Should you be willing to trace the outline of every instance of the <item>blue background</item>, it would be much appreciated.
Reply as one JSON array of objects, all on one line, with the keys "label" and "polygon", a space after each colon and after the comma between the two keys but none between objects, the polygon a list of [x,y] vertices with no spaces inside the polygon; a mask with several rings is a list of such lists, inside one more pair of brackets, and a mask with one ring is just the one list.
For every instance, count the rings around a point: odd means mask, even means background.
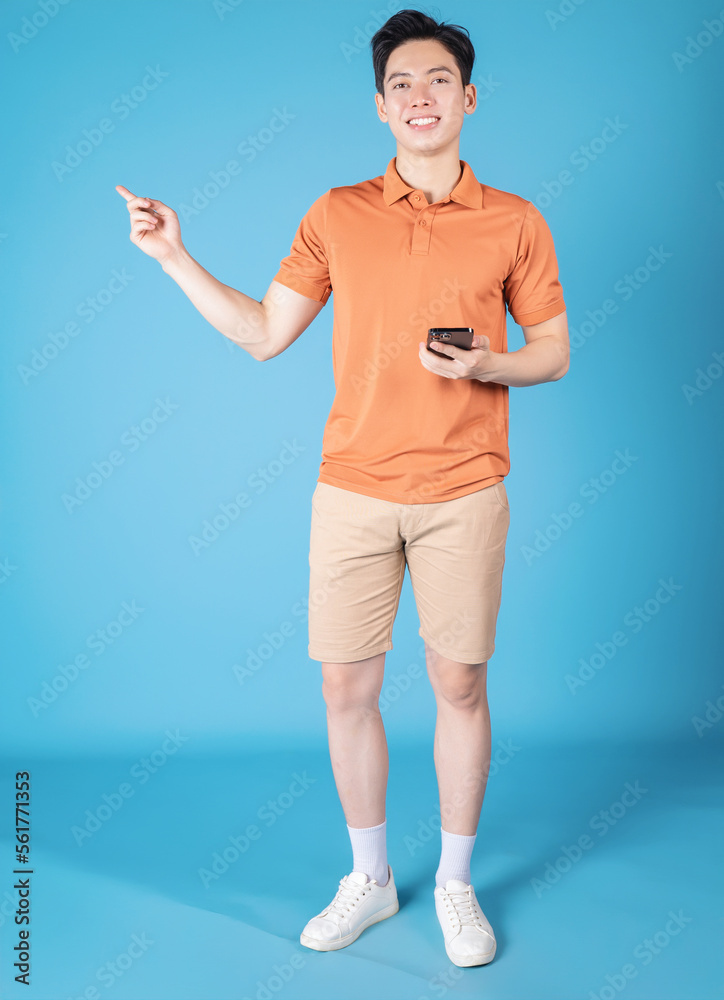
[{"label": "blue background", "polygon": [[[488,667],[494,760],[473,859],[473,881],[500,943],[494,964],[461,971],[448,962],[431,900],[439,847],[439,812],[432,753],[435,709],[409,576],[405,580],[381,701],[389,741],[388,846],[402,911],[338,953],[318,954],[299,945],[300,928],[329,900],[352,855],[329,763],[319,664],[307,656],[308,520],[332,395],[332,300],[302,337],[279,357],[261,365],[207,324],[168,276],[128,241],[128,214],[116,183],[177,208],[187,249],[216,277],[261,300],[310,203],[329,188],[380,175],[395,152],[393,136],[377,119],[368,39],[399,4],[346,2],[46,0],[46,4],[14,2],[1,7],[4,166],[0,237],[4,282],[1,605],[3,620],[1,970],[3,996],[144,998],[523,997],[721,998],[721,796],[724,684],[721,651],[722,244],[724,202],[721,113],[724,37],[695,38],[724,13],[712,2],[440,2],[427,13],[468,28],[475,46],[479,108],[465,123],[459,152],[483,182],[528,198],[541,210],[554,235],[573,346],[569,373],[559,382],[510,390],[511,520],[495,654]],[[33,773],[33,986],[13,983],[13,775],[19,769]],[[189,542],[241,491],[252,501],[199,552]],[[206,885],[199,872],[254,822],[263,832]],[[64,499],[118,448],[124,459],[70,511]],[[133,448],[128,433],[151,417],[159,399],[170,404]],[[147,943],[139,956],[106,967],[126,952],[134,936]],[[570,848],[587,832],[595,844],[572,863]],[[643,790],[633,806],[617,807],[628,783]],[[105,804],[95,830],[79,841],[77,831]],[[509,350],[523,346],[522,331],[509,320]],[[685,915],[679,933],[665,932],[671,911]],[[277,461],[287,441],[299,452],[288,466]],[[225,184],[222,170],[234,158],[242,169]],[[297,799],[287,790],[297,774],[307,788]],[[278,133],[267,130],[278,111],[289,120]]]}]

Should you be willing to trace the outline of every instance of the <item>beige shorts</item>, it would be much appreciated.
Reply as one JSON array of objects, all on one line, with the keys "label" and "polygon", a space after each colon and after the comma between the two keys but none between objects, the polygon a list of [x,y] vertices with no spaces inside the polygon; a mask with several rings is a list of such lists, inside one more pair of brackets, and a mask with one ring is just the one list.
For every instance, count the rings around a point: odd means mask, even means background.
[{"label": "beige shorts", "polygon": [[310,540],[309,657],[326,662],[353,662],[393,649],[392,632],[407,565],[420,621],[419,635],[439,654],[462,663],[481,663],[493,656],[510,514],[506,490],[502,481],[459,498],[438,502],[407,504],[385,501],[318,481],[313,495]]}]

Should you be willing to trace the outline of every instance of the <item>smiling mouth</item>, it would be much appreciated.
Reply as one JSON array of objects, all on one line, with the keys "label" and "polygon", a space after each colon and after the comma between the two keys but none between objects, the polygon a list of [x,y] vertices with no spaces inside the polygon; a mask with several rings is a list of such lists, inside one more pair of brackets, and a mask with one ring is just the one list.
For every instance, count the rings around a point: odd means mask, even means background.
[{"label": "smiling mouth", "polygon": [[415,130],[423,130],[435,127],[440,119],[440,116],[421,116],[408,120],[407,125]]}]

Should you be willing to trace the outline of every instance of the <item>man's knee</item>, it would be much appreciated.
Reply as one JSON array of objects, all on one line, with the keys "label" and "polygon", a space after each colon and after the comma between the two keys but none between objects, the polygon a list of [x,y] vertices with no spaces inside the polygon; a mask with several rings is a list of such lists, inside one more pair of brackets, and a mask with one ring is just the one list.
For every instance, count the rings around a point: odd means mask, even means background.
[{"label": "man's knee", "polygon": [[428,669],[435,694],[455,707],[463,709],[474,709],[486,698],[487,661],[471,664],[455,661],[437,654],[428,647]]},{"label": "man's knee", "polygon": [[384,653],[366,660],[349,663],[322,663],[323,682],[322,689],[323,696],[328,708],[335,711],[366,710],[377,709],[382,684],[384,667]]}]

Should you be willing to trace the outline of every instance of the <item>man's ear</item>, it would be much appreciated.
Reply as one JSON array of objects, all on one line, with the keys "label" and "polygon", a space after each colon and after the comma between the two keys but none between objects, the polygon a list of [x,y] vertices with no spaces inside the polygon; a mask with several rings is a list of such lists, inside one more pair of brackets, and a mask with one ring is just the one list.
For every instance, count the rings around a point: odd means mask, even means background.
[{"label": "man's ear", "polygon": [[465,102],[465,114],[471,114],[477,109],[477,89],[474,84],[470,84],[466,87]]},{"label": "man's ear", "polygon": [[378,115],[383,122],[387,122],[387,115],[386,110],[384,104],[384,100],[383,95],[376,91],[375,99]]}]

